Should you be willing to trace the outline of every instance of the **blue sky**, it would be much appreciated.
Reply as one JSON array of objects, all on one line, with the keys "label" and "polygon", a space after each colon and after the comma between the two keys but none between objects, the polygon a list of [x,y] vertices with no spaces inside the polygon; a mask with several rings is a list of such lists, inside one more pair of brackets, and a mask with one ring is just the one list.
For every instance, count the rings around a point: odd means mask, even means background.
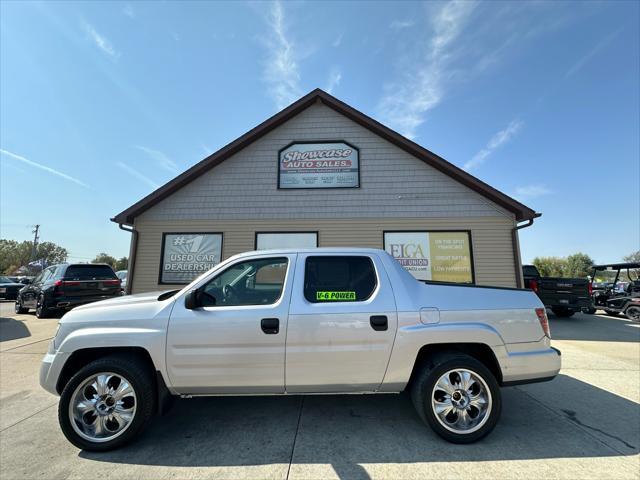
[{"label": "blue sky", "polygon": [[181,2],[0,2],[0,225],[2,238],[31,239],[31,225],[41,223],[41,238],[68,247],[71,261],[89,260],[101,250],[120,257],[128,254],[129,236],[108,219],[310,90],[319,86],[544,214],[520,235],[524,262],[538,255],[564,256],[581,250],[600,262],[615,261],[640,247],[639,138],[640,99],[639,2],[451,2],[447,3]]}]

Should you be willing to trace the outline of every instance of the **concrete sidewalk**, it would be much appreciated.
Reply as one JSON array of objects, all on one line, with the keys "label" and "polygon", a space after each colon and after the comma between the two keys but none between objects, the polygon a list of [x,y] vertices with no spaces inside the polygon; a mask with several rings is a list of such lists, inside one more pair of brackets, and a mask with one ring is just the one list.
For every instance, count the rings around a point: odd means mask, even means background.
[{"label": "concrete sidewalk", "polygon": [[57,424],[57,398],[41,390],[37,383],[39,362],[56,327],[56,320],[38,320],[32,315],[12,315],[13,303],[0,304],[0,475],[1,479],[28,478],[310,478],[456,478],[640,478],[640,328],[623,319],[579,314],[570,319],[550,318],[554,345],[563,351],[563,371],[559,377],[548,383],[503,389],[503,415],[493,434],[477,444],[462,446],[445,443],[418,419],[406,395],[375,395],[284,397],[226,397],[179,400],[166,416],[157,418],[140,440],[123,449],[103,454],[81,452],[66,441]]}]

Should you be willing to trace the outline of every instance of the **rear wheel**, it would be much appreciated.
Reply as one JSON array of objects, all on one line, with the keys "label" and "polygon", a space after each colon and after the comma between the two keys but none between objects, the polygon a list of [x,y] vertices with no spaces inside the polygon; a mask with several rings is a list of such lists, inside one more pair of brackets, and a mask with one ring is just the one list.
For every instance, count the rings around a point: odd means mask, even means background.
[{"label": "rear wheel", "polygon": [[51,316],[51,312],[46,308],[44,295],[40,295],[38,298],[36,305],[36,309],[35,311],[36,317],[41,319],[48,318]]},{"label": "rear wheel", "polygon": [[411,385],[411,395],[415,408],[422,419],[441,437],[453,443],[470,443],[481,439],[493,430],[501,414],[501,398],[499,386],[493,374],[479,361],[465,354],[450,352],[436,355],[423,365]]},{"label": "rear wheel", "polygon": [[16,314],[23,314],[28,313],[29,309],[24,307],[23,304],[22,300],[20,296],[19,295],[16,299],[15,303],[14,308]]},{"label": "rear wheel", "polygon": [[640,322],[640,306],[629,306],[625,311],[625,316],[626,314],[627,318],[635,322]]},{"label": "rear wheel", "polygon": [[552,312],[558,317],[569,317],[573,316],[575,312],[571,309],[565,308],[552,308]]},{"label": "rear wheel", "polygon": [[585,313],[590,314],[594,314],[596,313],[596,309],[594,308],[588,308],[584,310]]},{"label": "rear wheel", "polygon": [[144,364],[135,357],[111,356],[93,361],[74,375],[65,387],[60,398],[58,414],[60,426],[67,439],[78,448],[93,451],[105,451],[117,448],[132,440],[149,424],[155,410],[155,386]]}]

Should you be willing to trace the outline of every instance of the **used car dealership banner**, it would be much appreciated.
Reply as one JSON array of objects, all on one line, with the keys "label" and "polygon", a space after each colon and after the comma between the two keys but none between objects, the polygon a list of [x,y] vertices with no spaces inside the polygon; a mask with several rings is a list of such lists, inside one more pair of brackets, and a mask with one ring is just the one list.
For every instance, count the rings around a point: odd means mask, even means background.
[{"label": "used car dealership banner", "polygon": [[334,142],[330,143],[293,143],[279,152],[279,176],[278,185],[280,189],[295,188],[350,188],[359,187],[359,156],[357,148],[342,142]]},{"label": "used car dealership banner", "polygon": [[212,268],[221,261],[222,239],[222,234],[200,233],[166,233],[163,237],[163,246],[162,263],[160,277],[160,283],[177,284],[185,284],[189,283],[198,276]]},{"label": "used car dealership banner", "polygon": [[385,250],[389,253],[407,270],[418,280],[428,280],[449,282],[472,283],[473,281],[469,235],[467,232],[426,232],[385,232],[384,237]]}]

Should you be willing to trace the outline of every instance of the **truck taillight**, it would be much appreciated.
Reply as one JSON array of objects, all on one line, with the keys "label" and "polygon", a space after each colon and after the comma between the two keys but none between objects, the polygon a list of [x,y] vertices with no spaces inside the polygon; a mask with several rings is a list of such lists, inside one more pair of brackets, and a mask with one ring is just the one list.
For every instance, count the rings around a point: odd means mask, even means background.
[{"label": "truck taillight", "polygon": [[545,335],[549,338],[551,338],[549,323],[545,308],[536,308],[535,311],[541,326]]},{"label": "truck taillight", "polygon": [[537,280],[530,280],[529,287],[530,285],[531,290],[532,290],[537,293],[538,291],[538,284]]},{"label": "truck taillight", "polygon": [[591,281],[589,281],[588,284],[588,293],[590,297],[593,293],[593,285]]}]

